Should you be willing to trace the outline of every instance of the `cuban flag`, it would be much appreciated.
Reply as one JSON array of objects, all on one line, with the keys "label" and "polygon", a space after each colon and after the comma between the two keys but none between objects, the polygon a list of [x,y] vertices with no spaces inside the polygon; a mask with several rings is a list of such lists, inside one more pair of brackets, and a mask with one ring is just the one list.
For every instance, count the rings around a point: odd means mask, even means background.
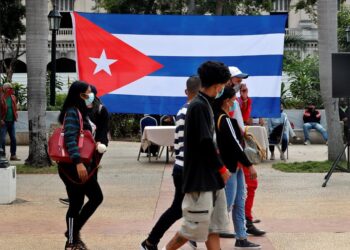
[{"label": "cuban flag", "polygon": [[249,89],[249,96],[253,99],[252,110],[252,117],[272,117],[280,115],[280,95],[286,15],[268,16],[186,16],[164,15],[128,15],[112,14],[78,13],[72,13],[75,37],[77,69],[79,79],[95,85],[103,102],[112,113],[175,114],[186,101],[185,91],[187,78],[192,75],[196,75],[198,67],[207,60],[223,62],[228,66],[236,66],[243,72],[248,73],[250,77],[244,80]]}]

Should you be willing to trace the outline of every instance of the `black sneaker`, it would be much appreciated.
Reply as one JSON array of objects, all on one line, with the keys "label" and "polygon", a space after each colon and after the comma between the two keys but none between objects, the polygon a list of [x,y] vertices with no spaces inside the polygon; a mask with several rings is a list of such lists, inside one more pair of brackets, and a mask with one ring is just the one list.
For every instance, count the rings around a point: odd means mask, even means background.
[{"label": "black sneaker", "polygon": [[261,246],[257,244],[251,242],[246,239],[239,240],[237,239],[235,244],[235,248],[233,249],[238,250],[257,250],[261,249]]},{"label": "black sneaker", "polygon": [[251,220],[247,219],[246,220],[246,228],[247,228],[246,232],[249,234],[256,236],[262,236],[266,234],[266,232],[257,228],[253,223]]},{"label": "black sneaker", "polygon": [[188,243],[189,246],[193,249],[197,249],[197,243],[194,241],[189,240]]},{"label": "black sneaker", "polygon": [[62,204],[67,205],[69,205],[69,199],[67,198],[59,198],[59,200]]},{"label": "black sneaker", "polygon": [[245,231],[249,234],[256,236],[262,236],[266,234],[266,232],[257,228],[258,227],[254,227],[256,226],[252,224],[248,225],[247,226],[247,230]]},{"label": "black sneaker", "polygon": [[145,240],[141,243],[141,247],[140,250],[158,250],[158,247],[155,245],[149,245],[145,242],[147,241]]}]

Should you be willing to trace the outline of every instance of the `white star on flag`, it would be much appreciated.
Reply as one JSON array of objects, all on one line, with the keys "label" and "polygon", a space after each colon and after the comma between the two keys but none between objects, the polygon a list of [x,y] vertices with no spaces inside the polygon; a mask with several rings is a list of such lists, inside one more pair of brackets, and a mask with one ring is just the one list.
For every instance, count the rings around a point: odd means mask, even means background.
[{"label": "white star on flag", "polygon": [[93,61],[96,65],[96,67],[93,74],[95,74],[94,75],[102,70],[104,71],[111,76],[112,75],[110,69],[110,65],[118,61],[119,60],[112,59],[108,59],[106,56],[105,50],[103,48],[102,54],[101,52],[100,58],[95,58],[89,57],[89,59]]}]

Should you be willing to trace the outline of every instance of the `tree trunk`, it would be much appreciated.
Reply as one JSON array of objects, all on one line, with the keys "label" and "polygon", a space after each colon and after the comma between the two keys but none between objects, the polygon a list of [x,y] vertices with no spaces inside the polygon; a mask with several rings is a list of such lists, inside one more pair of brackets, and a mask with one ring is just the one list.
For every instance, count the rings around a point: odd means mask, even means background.
[{"label": "tree trunk", "polygon": [[27,61],[28,87],[28,113],[29,135],[29,154],[25,164],[37,167],[47,166],[51,165],[51,161],[48,155],[47,149],[46,120],[46,74],[47,56],[48,34],[48,24],[47,20],[48,8],[47,0],[26,0],[26,24],[27,28],[26,37],[26,48],[27,52],[26,57]]},{"label": "tree trunk", "polygon": [[327,130],[329,138],[328,141],[328,159],[332,161],[336,159],[337,155],[343,150],[343,144],[339,114],[338,99],[332,98],[332,67],[331,54],[338,52],[337,39],[337,1],[322,0],[318,0],[318,21],[319,43],[319,64],[321,93],[325,107],[327,122]]},{"label": "tree trunk", "polygon": [[216,8],[215,15],[222,15],[223,12],[224,0],[217,0],[216,3]]}]

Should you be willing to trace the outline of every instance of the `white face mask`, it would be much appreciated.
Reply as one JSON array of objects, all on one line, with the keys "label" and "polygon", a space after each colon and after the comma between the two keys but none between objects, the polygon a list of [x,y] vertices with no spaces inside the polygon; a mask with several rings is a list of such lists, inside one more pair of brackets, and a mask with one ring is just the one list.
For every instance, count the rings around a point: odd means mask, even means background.
[{"label": "white face mask", "polygon": [[235,84],[233,87],[233,88],[237,94],[240,90],[241,84]]},{"label": "white face mask", "polygon": [[89,98],[85,99],[85,104],[88,106],[92,104],[94,100],[95,96],[94,97],[94,93],[90,93],[89,92],[88,97]]}]

